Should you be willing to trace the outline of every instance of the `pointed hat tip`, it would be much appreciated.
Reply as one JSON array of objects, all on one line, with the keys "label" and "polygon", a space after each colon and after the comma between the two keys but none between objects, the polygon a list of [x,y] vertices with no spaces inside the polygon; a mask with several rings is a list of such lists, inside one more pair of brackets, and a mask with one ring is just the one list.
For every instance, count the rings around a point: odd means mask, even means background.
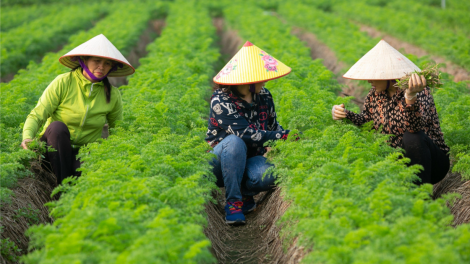
[{"label": "pointed hat tip", "polygon": [[250,42],[248,41],[242,46],[245,47],[253,46],[254,45]]}]

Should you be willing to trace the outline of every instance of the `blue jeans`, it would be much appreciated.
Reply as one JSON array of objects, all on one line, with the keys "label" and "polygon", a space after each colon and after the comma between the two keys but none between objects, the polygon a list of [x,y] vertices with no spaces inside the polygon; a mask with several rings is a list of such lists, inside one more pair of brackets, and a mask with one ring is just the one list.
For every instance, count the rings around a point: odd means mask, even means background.
[{"label": "blue jeans", "polygon": [[275,178],[270,172],[263,177],[264,172],[270,167],[275,165],[266,162],[266,158],[262,156],[257,156],[247,159],[247,147],[244,141],[240,138],[234,135],[229,135],[220,142],[211,152],[218,156],[209,163],[213,166],[213,172],[217,179],[216,185],[220,187],[225,187],[226,191],[226,201],[230,202],[241,201],[243,196],[252,196],[258,194],[259,192],[266,191],[274,187]]}]

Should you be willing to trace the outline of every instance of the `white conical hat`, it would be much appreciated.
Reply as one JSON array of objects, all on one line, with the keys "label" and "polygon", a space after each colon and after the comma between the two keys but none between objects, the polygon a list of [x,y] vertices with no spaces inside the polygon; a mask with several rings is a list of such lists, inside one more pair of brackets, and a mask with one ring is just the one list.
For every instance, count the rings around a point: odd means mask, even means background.
[{"label": "white conical hat", "polygon": [[113,60],[118,62],[122,64],[122,68],[118,67],[116,71],[111,72],[108,76],[112,77],[125,76],[133,74],[135,70],[132,66],[113,44],[102,34],[101,34],[91,39],[77,47],[60,58],[59,62],[65,66],[73,69],[74,68],[80,65],[78,61],[72,61],[71,58],[78,56],[93,56],[100,57]]},{"label": "white conical hat", "polygon": [[398,51],[391,46],[386,41],[382,40],[373,48],[351,67],[343,76],[344,78],[360,80],[390,80],[399,79],[407,74],[416,71],[421,71],[416,65]]}]

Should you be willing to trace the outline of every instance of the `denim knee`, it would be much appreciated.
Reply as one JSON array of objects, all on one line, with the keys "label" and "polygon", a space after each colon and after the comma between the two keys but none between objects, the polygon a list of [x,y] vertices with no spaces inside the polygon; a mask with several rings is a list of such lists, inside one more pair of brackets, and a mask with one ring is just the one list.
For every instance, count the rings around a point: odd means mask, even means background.
[{"label": "denim knee", "polygon": [[222,144],[224,151],[230,156],[236,156],[242,153],[246,154],[247,152],[247,147],[244,141],[240,138],[234,135],[229,135],[218,144]]}]

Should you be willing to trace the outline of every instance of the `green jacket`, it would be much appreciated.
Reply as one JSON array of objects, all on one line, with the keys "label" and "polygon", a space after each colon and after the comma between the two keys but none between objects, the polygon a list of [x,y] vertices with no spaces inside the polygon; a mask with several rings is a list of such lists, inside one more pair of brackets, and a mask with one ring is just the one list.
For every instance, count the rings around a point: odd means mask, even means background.
[{"label": "green jacket", "polygon": [[23,130],[23,139],[33,139],[41,126],[46,123],[40,137],[44,134],[49,124],[55,121],[60,121],[66,124],[70,132],[72,145],[77,146],[81,146],[95,141],[101,137],[102,130],[107,119],[109,127],[114,127],[116,122],[122,119],[122,104],[120,92],[117,88],[111,87],[111,99],[109,104],[106,101],[104,86],[103,82],[95,83],[91,82],[83,76],[81,67],[73,72],[62,74],[55,78],[46,89],[40,98],[36,106],[27,117]]}]

